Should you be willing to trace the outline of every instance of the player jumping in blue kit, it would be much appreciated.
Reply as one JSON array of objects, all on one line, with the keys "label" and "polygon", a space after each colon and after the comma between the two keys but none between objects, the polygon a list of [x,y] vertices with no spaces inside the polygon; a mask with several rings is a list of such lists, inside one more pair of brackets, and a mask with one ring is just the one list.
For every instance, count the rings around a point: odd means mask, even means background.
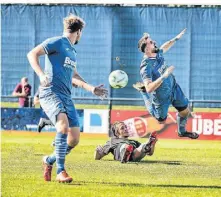
[{"label": "player jumping in blue kit", "polygon": [[139,40],[138,45],[139,50],[144,53],[144,57],[141,63],[140,68],[140,73],[143,83],[138,82],[137,84],[133,85],[142,95],[147,109],[151,115],[157,119],[159,123],[163,123],[166,121],[169,107],[171,105],[176,108],[178,112],[177,116],[178,132],[178,137],[188,137],[192,139],[196,139],[200,136],[194,132],[187,132],[185,127],[186,127],[188,117],[191,113],[188,107],[188,100],[185,96],[180,87],[177,83],[173,74],[174,66],[169,66],[165,65],[163,54],[169,50],[174,44],[178,40],[182,37],[186,30],[185,28],[183,31],[174,38],[169,41],[165,42],[159,49],[156,45],[156,42],[151,39],[149,34],[145,33],[143,37]]},{"label": "player jumping in blue kit", "polygon": [[[77,72],[76,67],[77,63],[76,58],[76,51],[74,46],[80,40],[85,23],[81,18],[71,14],[63,19],[64,28],[64,32],[63,36],[50,38],[30,51],[27,56],[32,67],[39,77],[41,85],[39,89],[40,90],[39,94],[40,104],[49,118],[55,126],[57,131],[55,139],[55,153],[49,156],[45,156],[43,159],[44,169],[44,179],[47,181],[51,181],[51,176],[52,166],[56,160],[57,172],[56,180],[59,182],[71,182],[72,178],[67,173],[64,166],[65,161],[65,157],[78,143],[80,134],[79,123],[77,113],[71,98],[71,92],[72,86],[77,86],[92,92],[95,95],[103,98],[107,96],[107,90],[103,88],[103,85],[95,87],[86,83]],[[39,63],[39,56],[45,55],[45,69],[43,73]]]}]

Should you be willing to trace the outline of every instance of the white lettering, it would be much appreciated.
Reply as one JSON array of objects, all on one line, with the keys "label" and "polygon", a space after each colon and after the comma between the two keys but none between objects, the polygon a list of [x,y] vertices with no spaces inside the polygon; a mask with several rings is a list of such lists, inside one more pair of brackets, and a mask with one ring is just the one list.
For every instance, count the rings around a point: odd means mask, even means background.
[{"label": "white lettering", "polygon": [[213,134],[213,121],[209,119],[204,119],[203,122],[203,134],[205,135],[209,135]]},{"label": "white lettering", "polygon": [[192,120],[192,131],[198,133],[198,134],[211,135],[213,134],[217,136],[221,136],[221,119],[213,119],[215,120],[209,119],[202,119],[199,116],[193,119]]},{"label": "white lettering", "polygon": [[221,136],[221,119],[215,119],[214,122],[214,135],[216,135]]},{"label": "white lettering", "polygon": [[[202,133],[202,119],[192,119],[192,131],[197,133],[200,134]],[[198,125],[197,123],[198,121]]]},{"label": "white lettering", "polygon": [[67,58],[66,56],[65,61],[63,66],[69,68],[73,70],[75,67],[76,69],[77,64],[78,63],[72,60],[68,57]]},{"label": "white lettering", "polygon": [[65,64],[70,64],[70,59],[71,58],[67,57],[65,59]]},{"label": "white lettering", "polygon": [[162,75],[166,69],[166,65],[165,64],[161,66],[158,70],[158,72]]}]

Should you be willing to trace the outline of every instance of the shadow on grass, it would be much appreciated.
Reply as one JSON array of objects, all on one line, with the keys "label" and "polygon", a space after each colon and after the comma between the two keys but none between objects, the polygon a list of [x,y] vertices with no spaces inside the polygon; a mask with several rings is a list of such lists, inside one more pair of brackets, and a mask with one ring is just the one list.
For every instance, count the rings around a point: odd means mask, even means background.
[{"label": "shadow on grass", "polygon": [[[79,185],[86,185],[90,184],[103,185],[120,186],[125,187],[125,186],[134,187],[148,187],[165,188],[183,188],[202,189],[221,189],[221,186],[213,185],[171,185],[155,184],[149,184],[131,183],[122,183],[104,182],[97,182],[83,181],[79,181],[78,180]],[[72,183],[68,185],[78,185],[78,184]]]},{"label": "shadow on grass", "polygon": [[146,163],[153,164],[151,163],[156,164],[160,164],[175,165],[183,165],[183,162],[179,161],[172,161],[158,160],[143,160],[145,161],[140,161],[140,163]]},{"label": "shadow on grass", "polygon": [[46,154],[40,153],[35,153],[34,156],[44,156]]},{"label": "shadow on grass", "polygon": [[[126,164],[137,164],[141,163],[154,164],[159,164],[174,165],[183,165],[184,163],[180,161],[172,161],[158,160],[142,160],[139,162],[129,162]],[[105,159],[104,161],[108,161],[108,162],[110,161],[119,162],[115,160],[110,160],[106,159],[108,160]]]}]

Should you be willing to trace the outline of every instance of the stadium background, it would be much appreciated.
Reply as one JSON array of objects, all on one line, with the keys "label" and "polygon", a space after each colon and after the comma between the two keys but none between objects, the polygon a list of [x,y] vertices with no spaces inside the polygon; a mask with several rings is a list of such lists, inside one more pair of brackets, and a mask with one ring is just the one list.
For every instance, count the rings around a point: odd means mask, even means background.
[{"label": "stadium background", "polygon": [[[38,88],[39,81],[29,64],[26,57],[27,52],[40,43],[49,37],[61,35],[63,29],[62,20],[69,12],[80,16],[87,22],[81,41],[76,47],[78,54],[78,71],[89,83],[96,84],[104,83],[109,89],[110,93],[109,97],[116,98],[141,98],[139,94],[133,89],[132,84],[140,80],[139,69],[139,65],[142,57],[137,48],[137,42],[144,32],[149,32],[159,45],[172,38],[186,27],[187,31],[180,41],[177,42],[174,47],[165,54],[166,64],[176,66],[175,72],[176,78],[186,95],[190,100],[213,101],[219,101],[221,97],[221,82],[220,78],[221,68],[221,13],[219,8],[175,7],[165,7],[153,6],[145,7],[141,6],[133,7],[109,6],[67,5],[1,5],[2,29],[2,68],[1,77],[2,83],[1,96],[10,96],[15,86],[23,76],[27,76],[32,86],[32,96]],[[108,76],[111,71],[119,68],[125,70],[129,77],[129,82],[126,88],[120,89],[110,89],[108,82]],[[90,93],[80,89],[73,89],[72,97],[91,97]],[[143,105],[143,102],[137,101],[114,101],[113,104],[130,105]],[[196,103],[195,107],[220,107],[221,103]],[[91,100],[76,100],[75,103],[91,103]],[[45,65],[43,56],[41,59],[41,65]],[[2,101],[8,101],[8,98],[2,98]],[[116,61],[116,57],[120,57],[120,61]]]},{"label": "stadium background", "polygon": [[[221,109],[221,84],[220,80],[221,66],[221,30],[220,7],[177,7],[155,6],[129,6],[75,5],[67,5],[2,5],[1,9],[2,23],[2,71],[1,79],[2,83],[1,96],[2,102],[8,101],[17,102],[17,98],[11,97],[12,91],[23,76],[27,76],[32,87],[32,97],[39,86],[39,80],[29,64],[26,55],[31,49],[49,37],[61,35],[63,30],[62,19],[70,13],[81,16],[86,22],[86,26],[81,41],[76,47],[78,54],[78,72],[90,83],[96,85],[104,83],[109,91],[108,99],[101,101],[83,89],[73,88],[72,96],[76,104],[84,104],[84,106],[78,109],[81,131],[96,133],[107,133],[110,124],[117,120],[128,120],[136,129],[135,136],[145,137],[150,132],[157,129],[161,137],[177,138],[175,121],[176,113],[172,114],[173,122],[168,121],[162,129],[147,113],[140,95],[131,85],[140,80],[139,67],[142,55],[137,48],[137,43],[144,32],[148,32],[157,42],[159,46],[175,36],[187,27],[185,35],[165,54],[166,64],[175,66],[175,74],[178,82],[194,107],[216,109],[208,111],[202,110],[197,118],[188,120],[188,128],[201,134],[201,139],[221,139]],[[41,115],[41,110],[32,108],[21,109],[15,108],[8,109],[6,105],[6,108],[1,108],[1,127],[5,130],[36,130],[37,124]],[[117,69],[122,69],[129,75],[129,83],[124,89],[111,89],[108,83],[108,76],[110,72]],[[129,106],[129,111],[113,110],[111,106]],[[93,110],[96,104],[106,106],[104,110]],[[136,123],[143,128],[141,134],[137,130]],[[143,111],[136,111],[134,106],[142,106]],[[44,67],[44,57],[40,57],[40,63]],[[85,109],[86,104],[91,104],[89,109]],[[54,131],[53,127],[46,130]],[[171,134],[171,130],[176,131]]]}]

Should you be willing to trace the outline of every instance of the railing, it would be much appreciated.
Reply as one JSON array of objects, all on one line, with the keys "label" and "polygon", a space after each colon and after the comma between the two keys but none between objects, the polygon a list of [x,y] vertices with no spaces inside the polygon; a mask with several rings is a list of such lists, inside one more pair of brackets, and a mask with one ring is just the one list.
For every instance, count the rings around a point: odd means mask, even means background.
[{"label": "railing", "polygon": [[[143,101],[143,99],[139,98],[106,98],[102,100],[104,101],[108,101],[109,108],[111,108],[112,102],[113,101]],[[221,105],[221,100],[189,100],[190,105],[189,103],[191,109],[195,108],[194,107],[194,104],[197,103],[220,103]],[[96,97],[76,97],[71,99],[75,100],[101,100],[100,98]],[[4,99],[18,99],[17,97],[11,96],[1,96],[1,100]],[[32,102],[34,97],[32,96],[30,96],[28,97],[29,101],[29,107],[32,107]],[[10,102],[9,100],[8,102]]]}]

